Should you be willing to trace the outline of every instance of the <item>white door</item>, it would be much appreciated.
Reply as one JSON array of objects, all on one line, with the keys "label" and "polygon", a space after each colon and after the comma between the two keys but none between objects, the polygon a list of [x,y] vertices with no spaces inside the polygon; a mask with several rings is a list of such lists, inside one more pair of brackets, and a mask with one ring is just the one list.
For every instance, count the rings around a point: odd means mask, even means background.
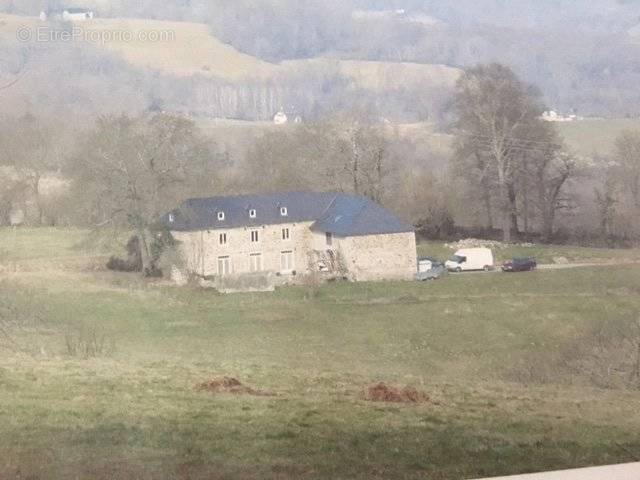
[{"label": "white door", "polygon": [[260,272],[263,270],[262,263],[262,255],[260,254],[251,254],[250,257],[250,272]]},{"label": "white door", "polygon": [[295,268],[294,261],[294,251],[285,251],[281,253],[281,273],[289,273],[293,272]]},{"label": "white door", "polygon": [[231,258],[228,256],[218,257],[218,275],[221,276],[228,275],[232,273],[232,269]]}]

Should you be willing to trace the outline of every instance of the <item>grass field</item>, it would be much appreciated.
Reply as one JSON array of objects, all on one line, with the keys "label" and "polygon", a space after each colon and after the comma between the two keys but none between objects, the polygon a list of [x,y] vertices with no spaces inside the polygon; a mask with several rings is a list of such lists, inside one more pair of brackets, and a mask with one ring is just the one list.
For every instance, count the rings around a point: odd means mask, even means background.
[{"label": "grass field", "polygon": [[[24,352],[0,349],[0,478],[207,478],[407,478],[456,479],[640,460],[640,397],[637,392],[597,389],[579,380],[537,386],[510,382],[512,370],[535,354],[551,353],[593,323],[605,319],[614,323],[640,312],[640,266],[623,266],[543,272],[520,275],[458,275],[433,283],[340,284],[282,289],[273,294],[222,296],[205,290],[145,282],[134,276],[104,272],[100,267],[111,240],[95,248],[83,230],[0,230],[0,288],[22,312],[31,312],[38,318],[12,334]],[[433,401],[414,405],[365,402],[361,394],[367,386],[379,381],[416,387],[428,393]],[[79,332],[96,330],[106,337],[111,348],[93,359],[69,356],[64,338]],[[275,396],[218,395],[194,390],[196,384],[221,375],[229,375]]]},{"label": "grass field", "polygon": [[640,130],[640,120],[636,119],[605,119],[601,120],[586,120],[575,122],[557,123],[561,135],[565,138],[567,144],[575,151],[582,155],[609,155],[613,150],[615,145],[615,141],[624,131],[631,130]]},{"label": "grass field", "polygon": [[[612,153],[615,146],[615,142],[619,135],[628,130],[640,130],[640,120],[626,119],[605,119],[603,120],[586,120],[578,122],[557,123],[558,131],[565,141],[570,150],[584,156],[591,156],[595,155],[606,156]],[[453,136],[445,133],[438,132],[431,122],[418,122],[406,124],[392,124],[389,130],[394,133],[398,133],[400,137],[413,143],[419,148],[443,158],[449,158],[452,154]],[[228,136],[242,138],[247,134],[255,138],[267,131],[274,129],[274,125],[270,122],[250,122],[216,121],[197,119],[198,124],[202,126],[205,131],[218,132],[218,136],[224,139]],[[368,80],[360,79],[371,86],[373,82],[378,82],[378,88],[384,85],[389,88],[395,88],[387,82],[391,82],[390,78],[382,74],[378,77],[372,76]],[[382,67],[376,68],[365,68],[362,72],[373,71],[384,72]],[[414,81],[418,82],[419,73],[413,70]],[[394,68],[388,64],[385,68]],[[352,66],[354,74],[357,70]]]}]

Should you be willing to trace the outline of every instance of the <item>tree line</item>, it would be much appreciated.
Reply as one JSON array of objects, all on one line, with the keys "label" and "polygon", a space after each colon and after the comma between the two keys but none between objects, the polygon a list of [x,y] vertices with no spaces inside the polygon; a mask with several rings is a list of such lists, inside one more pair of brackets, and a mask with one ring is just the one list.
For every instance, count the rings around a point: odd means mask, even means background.
[{"label": "tree line", "polygon": [[189,197],[249,192],[293,190],[334,190],[362,194],[389,207],[433,238],[454,235],[456,225],[490,234],[498,230],[505,242],[532,238],[555,241],[567,236],[605,242],[637,239],[638,232],[633,219],[640,211],[640,131],[622,134],[609,158],[594,162],[574,155],[564,144],[554,125],[539,118],[544,108],[538,91],[518,78],[510,69],[496,63],[469,69],[458,81],[452,114],[453,149],[448,159],[415,142],[396,126],[386,124],[366,110],[354,110],[312,123],[269,129],[246,144],[243,155],[232,155],[188,118],[166,113],[147,113],[137,116],[105,115],[84,131],[51,117],[28,115],[4,118],[0,123],[0,224],[9,225],[16,211],[26,212],[26,223],[37,225],[121,226],[137,231],[145,257],[150,259],[154,224],[162,214]]}]

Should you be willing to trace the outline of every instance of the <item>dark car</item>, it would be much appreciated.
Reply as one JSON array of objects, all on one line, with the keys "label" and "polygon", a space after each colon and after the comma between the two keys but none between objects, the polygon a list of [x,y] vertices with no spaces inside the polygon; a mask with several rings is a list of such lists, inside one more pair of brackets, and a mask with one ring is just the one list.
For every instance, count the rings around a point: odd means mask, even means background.
[{"label": "dark car", "polygon": [[537,268],[537,263],[536,259],[532,258],[514,258],[503,263],[502,270],[505,272],[519,272],[532,271]]}]

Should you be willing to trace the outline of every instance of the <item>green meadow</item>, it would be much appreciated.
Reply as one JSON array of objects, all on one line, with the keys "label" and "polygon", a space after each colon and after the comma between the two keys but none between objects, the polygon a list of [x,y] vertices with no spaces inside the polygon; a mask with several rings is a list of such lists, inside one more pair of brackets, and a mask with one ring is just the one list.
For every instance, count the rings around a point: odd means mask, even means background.
[{"label": "green meadow", "polygon": [[[579,374],[536,381],[525,373],[600,322],[622,322],[640,313],[640,266],[628,264],[515,274],[450,275],[436,282],[349,284],[283,288],[273,293],[224,296],[198,287],[176,287],[164,281],[145,281],[134,275],[109,273],[103,268],[106,256],[121,239],[100,239],[80,230],[44,229],[0,230],[0,314],[10,319],[0,340],[0,478],[281,479],[394,478],[452,480],[640,460],[640,394],[635,390],[598,388]],[[362,393],[377,382],[418,388],[431,398],[425,403],[368,402]],[[637,252],[533,247],[542,258],[563,254],[574,262],[638,259]],[[265,395],[224,394],[197,390],[195,385],[226,374]],[[448,252],[441,244],[421,245],[420,253]]]}]

